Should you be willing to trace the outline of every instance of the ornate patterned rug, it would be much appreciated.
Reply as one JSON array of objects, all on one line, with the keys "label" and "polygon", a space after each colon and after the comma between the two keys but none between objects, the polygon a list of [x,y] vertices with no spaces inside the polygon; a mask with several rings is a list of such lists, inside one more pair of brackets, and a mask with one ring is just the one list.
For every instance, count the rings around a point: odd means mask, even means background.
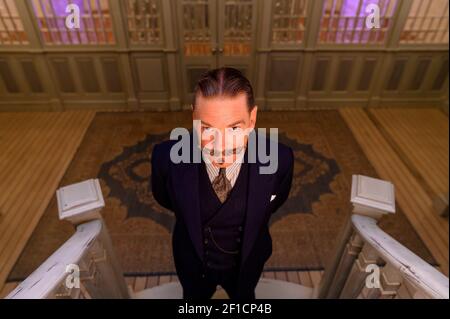
[{"label": "ornate patterned rug", "polygon": [[[179,126],[188,127],[192,125],[190,113],[97,113],[74,159],[62,180],[61,186],[96,177],[100,179],[107,206],[102,212],[112,238],[114,246],[125,273],[135,275],[174,272],[171,245],[171,233],[174,222],[174,215],[157,204],[152,196],[150,181],[150,159],[153,145],[167,138],[171,129]],[[259,112],[258,127],[279,127],[280,141],[292,147],[295,154],[295,175],[289,199],[270,220],[270,229],[273,239],[273,254],[265,266],[269,270],[303,270],[322,269],[331,255],[339,232],[351,210],[350,200],[351,174],[361,174],[377,177],[376,173],[337,111],[310,111],[306,112]],[[20,280],[26,277],[72,235],[74,231],[70,224],[58,220],[56,198],[50,204],[10,275],[8,280]],[[396,214],[382,219],[380,225],[384,230],[430,263],[435,262],[400,209]]]}]

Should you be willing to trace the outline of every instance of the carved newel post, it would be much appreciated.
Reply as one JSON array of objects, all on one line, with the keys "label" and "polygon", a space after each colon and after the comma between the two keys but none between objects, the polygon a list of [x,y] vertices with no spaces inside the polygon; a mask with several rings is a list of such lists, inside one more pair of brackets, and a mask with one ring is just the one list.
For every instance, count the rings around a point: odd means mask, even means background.
[{"label": "carved newel post", "polygon": [[129,298],[129,292],[120,265],[117,261],[110,237],[100,212],[105,205],[98,178],[85,181],[60,188],[57,192],[57,198],[59,214],[59,219],[68,221],[78,228],[90,222],[95,220],[101,223],[101,231],[93,246],[89,251],[90,256],[82,260],[81,280],[85,289],[84,293],[93,298]]},{"label": "carved newel post", "polygon": [[366,277],[370,274],[366,271],[369,265],[375,265],[380,262],[376,252],[369,245],[365,245],[363,240],[359,234],[353,230],[351,217],[354,215],[360,215],[379,220],[383,215],[395,213],[395,202],[394,187],[392,183],[385,181],[361,175],[353,175],[352,180],[351,201],[353,205],[352,214],[348,219],[339,238],[336,250],[331,262],[325,270],[325,274],[320,287],[317,293],[317,298],[356,298],[363,287]]}]

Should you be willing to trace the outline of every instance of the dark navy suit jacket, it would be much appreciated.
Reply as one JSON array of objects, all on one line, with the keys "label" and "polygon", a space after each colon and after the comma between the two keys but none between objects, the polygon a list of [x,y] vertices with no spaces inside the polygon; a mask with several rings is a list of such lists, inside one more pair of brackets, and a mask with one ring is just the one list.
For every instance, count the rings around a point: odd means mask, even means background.
[{"label": "dark navy suit jacket", "polygon": [[[199,201],[200,201],[198,175],[200,163],[182,163],[174,164],[170,159],[170,150],[177,140],[169,140],[154,146],[152,153],[152,175],[151,179],[153,196],[160,205],[174,212],[176,219],[172,241],[174,261],[179,279],[184,289],[195,289],[202,277],[204,269],[202,265],[203,251],[201,221]],[[272,253],[272,241],[268,227],[269,218],[287,200],[291,186],[293,173],[293,154],[292,149],[278,142],[278,168],[274,174],[260,174],[259,167],[269,165],[260,162],[257,155],[255,163],[249,163],[249,178],[246,219],[244,229],[238,284],[238,291],[244,296],[248,296],[254,289],[260,277],[264,264]],[[272,141],[263,137],[257,137],[265,139],[267,152]],[[244,161],[248,160],[247,152]],[[271,201],[273,195],[277,196]]]}]

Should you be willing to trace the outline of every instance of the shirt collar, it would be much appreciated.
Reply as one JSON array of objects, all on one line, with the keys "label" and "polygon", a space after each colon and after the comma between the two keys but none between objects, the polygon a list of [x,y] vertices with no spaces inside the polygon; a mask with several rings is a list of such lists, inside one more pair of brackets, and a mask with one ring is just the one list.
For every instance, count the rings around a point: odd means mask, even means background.
[{"label": "shirt collar", "polygon": [[[227,167],[226,168],[226,175],[227,179],[231,181],[233,185],[233,183],[236,179],[242,163],[243,162],[243,158],[246,151],[245,149],[240,156],[240,159],[238,156],[237,160]],[[205,164],[208,175],[211,181],[213,181],[216,176],[218,176],[220,168],[207,161],[203,158],[203,154],[202,153],[202,157]]]}]

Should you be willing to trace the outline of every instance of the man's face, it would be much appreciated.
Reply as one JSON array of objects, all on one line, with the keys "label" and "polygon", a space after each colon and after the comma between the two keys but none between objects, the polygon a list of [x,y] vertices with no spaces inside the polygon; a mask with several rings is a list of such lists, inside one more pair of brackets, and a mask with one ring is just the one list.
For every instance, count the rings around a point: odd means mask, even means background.
[{"label": "man's face", "polygon": [[201,94],[197,95],[196,101],[196,105],[193,111],[193,120],[198,120],[201,126],[197,128],[197,132],[201,138],[201,146],[204,155],[217,167],[226,167],[232,164],[243,151],[246,145],[248,133],[255,127],[257,108],[256,106],[249,112],[245,93],[241,93],[234,97],[221,96],[204,98]]}]

